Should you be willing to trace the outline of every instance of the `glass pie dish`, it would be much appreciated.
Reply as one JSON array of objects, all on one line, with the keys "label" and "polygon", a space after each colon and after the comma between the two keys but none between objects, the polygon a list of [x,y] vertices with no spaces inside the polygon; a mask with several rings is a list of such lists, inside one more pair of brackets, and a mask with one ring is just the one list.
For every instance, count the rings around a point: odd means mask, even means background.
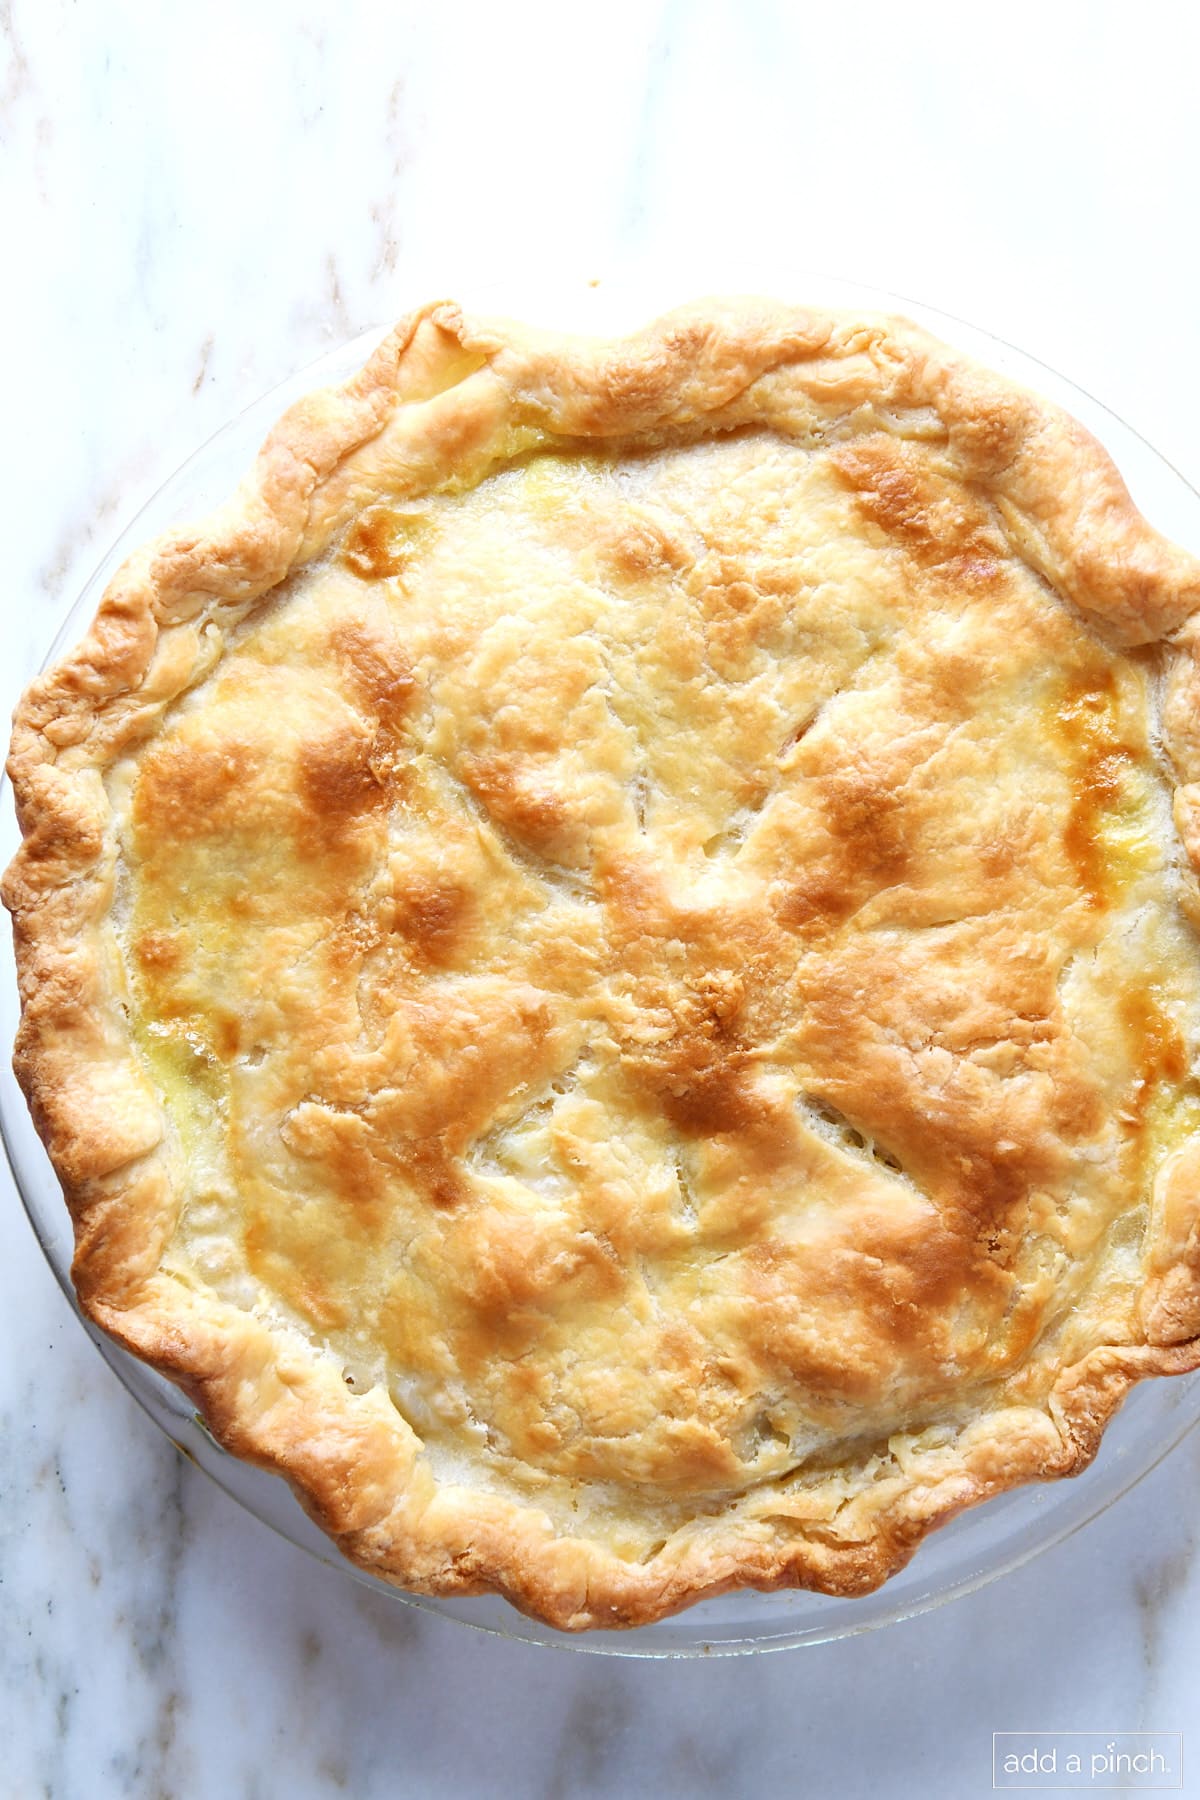
[{"label": "glass pie dish", "polygon": [[[1096,1467],[1073,1483],[1021,1490],[964,1515],[942,1531],[886,1589],[851,1602],[795,1591],[775,1595],[739,1594],[704,1603],[680,1617],[630,1633],[590,1635],[579,1647],[651,1655],[743,1650],[819,1641],[913,1613],[989,1579],[1055,1541],[1096,1513],[1157,1460],[1197,1416],[1196,1380],[1153,1383],[1136,1394],[1111,1429]],[[1198,497],[1131,432],[1066,383],[995,341],[910,303],[805,278],[723,271],[719,280],[608,286],[596,283],[574,294],[521,299],[509,292],[467,295],[482,310],[520,313],[543,324],[609,331],[634,325],[690,291],[712,287],[786,290],[816,301],[907,312],[968,353],[1066,406],[1107,444],[1150,521],[1185,543],[1200,539]],[[126,532],[84,592],[51,656],[86,623],[109,576],[137,541],[211,509],[234,485],[281,406],[306,390],[350,375],[373,345],[373,333],[323,359],[233,423],[182,469]],[[340,1560],[277,1480],[226,1457],[204,1430],[181,1395],[105,1342],[102,1349],[131,1390],[180,1445],[252,1511],[333,1564]],[[3,1092],[3,1122],[13,1168],[40,1240],[65,1288],[70,1234],[57,1190],[10,1077]],[[523,1621],[499,1600],[419,1602],[477,1625],[541,1641],[564,1642],[548,1629]],[[15,998],[6,988],[7,1026],[15,1023]]]}]

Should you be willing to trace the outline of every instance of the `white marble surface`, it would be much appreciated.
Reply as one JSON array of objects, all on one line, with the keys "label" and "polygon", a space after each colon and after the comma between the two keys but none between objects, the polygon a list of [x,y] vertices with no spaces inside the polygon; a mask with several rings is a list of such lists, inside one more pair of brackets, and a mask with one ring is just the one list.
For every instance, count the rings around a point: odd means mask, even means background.
[{"label": "white marble surface", "polygon": [[[330,345],[426,296],[522,267],[607,276],[632,259],[778,258],[916,295],[987,326],[1072,374],[1200,481],[1194,336],[1200,256],[1195,220],[1200,14],[1165,4],[858,5],[839,9],[761,0],[611,0],[604,8],[211,0],[205,8],[141,7],[132,0],[4,0],[0,7],[0,183],[6,329],[0,671],[5,705],[108,541],[182,458],[235,410]],[[46,1271],[14,1195],[0,1192],[0,1794],[18,1796],[297,1796],[972,1795],[989,1791],[993,1729],[1182,1730],[1199,1762],[1200,1560],[1195,1554],[1200,1435],[1084,1533],[1001,1584],[922,1619],[856,1640],[747,1662],[632,1665],[496,1642],[377,1598],[274,1538],[178,1457],[91,1350]]]}]

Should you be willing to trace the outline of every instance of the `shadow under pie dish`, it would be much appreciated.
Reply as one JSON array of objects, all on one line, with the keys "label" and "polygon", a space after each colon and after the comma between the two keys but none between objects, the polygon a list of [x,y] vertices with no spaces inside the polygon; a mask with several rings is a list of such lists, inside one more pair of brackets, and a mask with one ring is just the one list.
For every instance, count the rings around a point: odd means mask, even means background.
[{"label": "shadow under pie dish", "polygon": [[151,546],[117,575],[91,637],[21,703],[10,766],[27,843],[8,877],[25,1009],[17,1065],[77,1221],[77,1291],[90,1316],[189,1389],[224,1444],[283,1473],[354,1561],[420,1591],[494,1591],[560,1627],[641,1623],[730,1586],[792,1584],[860,1594],[901,1566],[926,1530],[991,1492],[1082,1468],[1130,1382],[1200,1362],[1193,1060],[1197,994],[1190,782],[1197,757],[1191,625],[1200,571],[1140,521],[1101,450],[1069,419],[901,322],[741,302],[688,308],[629,341],[591,345],[428,308],[403,323],[354,382],[290,411],[227,512]]}]

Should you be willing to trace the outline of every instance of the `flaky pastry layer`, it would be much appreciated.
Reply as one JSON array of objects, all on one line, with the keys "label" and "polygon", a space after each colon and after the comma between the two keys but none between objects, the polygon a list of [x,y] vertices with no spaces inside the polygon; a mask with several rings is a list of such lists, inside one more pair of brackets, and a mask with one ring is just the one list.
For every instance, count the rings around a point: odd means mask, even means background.
[{"label": "flaky pastry layer", "polygon": [[863,1593],[901,1567],[928,1529],[1008,1486],[1078,1472],[1132,1381],[1200,1363],[1200,964],[1196,944],[1200,755],[1196,630],[1200,566],[1145,525],[1104,453],[1075,422],[897,319],[848,317],[747,300],[691,306],[621,343],[564,339],[430,305],[403,322],[353,381],[290,410],[226,510],[147,546],[113,580],[88,638],[21,701],[9,763],[25,842],[7,876],[24,1008],[15,1064],[76,1220],[75,1284],[89,1316],[187,1389],[228,1448],[283,1474],[350,1558],[415,1590],[499,1594],[564,1629],[637,1624],[736,1585]]}]

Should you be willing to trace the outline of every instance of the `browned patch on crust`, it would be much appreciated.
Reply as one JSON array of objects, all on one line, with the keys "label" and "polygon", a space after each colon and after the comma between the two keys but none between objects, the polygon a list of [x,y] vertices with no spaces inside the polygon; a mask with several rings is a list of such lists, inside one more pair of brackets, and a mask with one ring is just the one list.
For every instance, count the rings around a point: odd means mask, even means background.
[{"label": "browned patch on crust", "polygon": [[980,866],[985,876],[999,884],[1007,884],[1008,879],[1021,870],[1028,858],[1032,833],[1027,816],[1005,831],[998,832],[979,845]]},{"label": "browned patch on crust", "polygon": [[[752,574],[748,559],[744,556],[733,556],[726,554],[717,558],[717,565],[698,597],[707,617],[714,621],[724,617],[734,621],[743,621],[758,611],[765,598]],[[777,593],[769,596],[771,622],[775,623],[783,614],[781,598]]]},{"label": "browned patch on crust", "polygon": [[817,875],[803,877],[782,890],[775,904],[775,913],[780,924],[788,931],[798,932],[814,924],[840,925],[849,917],[860,901],[848,885],[841,885]]},{"label": "browned patch on crust", "polygon": [[[598,871],[598,887],[606,907],[614,958],[631,980],[638,1024],[634,1031],[618,1021],[616,1029],[623,1042],[621,1061],[634,1092],[661,1110],[676,1129],[690,1137],[722,1135],[751,1127],[762,1114],[750,1088],[751,1060],[745,1043],[743,1014],[750,957],[743,955],[743,929],[734,915],[677,908],[671,903],[656,869],[625,858]],[[666,974],[666,964],[674,962],[675,980]]]},{"label": "browned patch on crust", "polygon": [[1121,995],[1119,1013],[1133,1053],[1133,1077],[1129,1097],[1119,1114],[1123,1128],[1132,1135],[1144,1132],[1148,1112],[1158,1088],[1164,1083],[1180,1084],[1189,1072],[1186,1045],[1175,1025],[1151,994],[1134,989]]},{"label": "browned patch on crust", "polygon": [[665,522],[638,508],[629,506],[601,537],[597,547],[602,564],[607,571],[619,579],[637,581],[665,573],[677,573],[687,568],[692,560],[690,554]]},{"label": "browned patch on crust", "polygon": [[1068,687],[1055,719],[1061,738],[1071,754],[1073,799],[1063,835],[1064,847],[1090,905],[1099,911],[1112,903],[1113,878],[1108,865],[1102,834],[1105,813],[1120,803],[1135,749],[1121,741],[1113,729],[1117,695],[1111,669],[1087,672]]},{"label": "browned patch on crust", "polygon": [[1019,1176],[1008,1186],[1004,1176],[967,1152],[960,1156],[948,1180],[932,1176],[929,1212],[915,1218],[902,1207],[896,1219],[882,1206],[849,1215],[830,1240],[781,1245],[768,1242],[744,1252],[745,1287],[756,1308],[751,1334],[765,1363],[781,1365],[813,1395],[845,1399],[871,1391],[881,1378],[920,1387],[930,1375],[940,1379],[954,1353],[956,1325],[964,1307],[981,1307],[985,1317],[1000,1321],[1014,1282],[1005,1265],[1015,1251],[1026,1189]]},{"label": "browned patch on crust", "polygon": [[579,429],[588,434],[595,430],[602,436],[643,428],[645,419],[674,413],[680,403],[671,365],[696,355],[711,342],[712,333],[703,322],[676,317],[666,329],[665,354],[653,359],[637,353],[631,346],[617,344],[604,369],[602,380],[590,391],[579,384],[572,393],[572,407]]},{"label": "browned patch on crust", "polygon": [[317,1271],[306,1266],[307,1259],[296,1254],[291,1247],[286,1251],[277,1246],[269,1221],[256,1219],[246,1223],[242,1243],[247,1269],[259,1281],[287,1297],[298,1310],[326,1330],[342,1329],[349,1321],[349,1309],[339,1298],[334,1284],[324,1280]]},{"label": "browned patch on crust", "polygon": [[244,799],[248,784],[257,784],[267,760],[261,739],[242,743],[226,742],[218,746],[184,742],[165,743],[144,759],[133,802],[133,819],[139,829],[152,832],[157,840],[183,841],[236,826],[244,810]]},{"label": "browned patch on crust", "polygon": [[902,879],[909,865],[910,853],[905,834],[902,798],[894,786],[865,770],[836,771],[822,785],[821,802],[831,833],[842,844],[846,863],[855,876],[876,885],[890,885]]},{"label": "browned patch on crust", "polygon": [[305,1102],[288,1114],[280,1124],[280,1138],[293,1155],[320,1165],[330,1178],[331,1191],[348,1206],[360,1223],[376,1221],[385,1179],[369,1122],[356,1112],[341,1111],[323,1103]]},{"label": "browned patch on crust", "polygon": [[[867,1137],[887,1145],[937,1210],[944,1238],[937,1250],[940,1282],[993,1302],[1018,1247],[1032,1192],[1060,1181],[1066,1150],[1037,1090],[1023,1079],[1006,1080],[972,1058],[976,1049],[1003,1048],[1011,1075],[1054,1067],[1056,1094],[1085,1134],[1098,1123],[1093,1087],[1066,1058],[1050,1016],[1054,1003],[1053,972],[1036,957],[980,966],[977,935],[964,938],[961,967],[951,960],[943,972],[932,962],[881,941],[874,946],[864,933],[850,950],[833,956],[814,955],[804,975],[806,1018],[800,1053],[814,1070],[808,1090],[840,1109]],[[924,1261],[933,1241],[923,1238],[911,1246],[911,1257]],[[942,951],[953,958],[953,938]]]},{"label": "browned patch on crust", "polygon": [[976,1130],[961,1130],[959,1145],[952,1144],[944,1160],[950,1179],[950,1205],[946,1212],[998,1262],[1006,1261],[1020,1243],[1023,1214],[1041,1161],[1024,1143],[1008,1149],[991,1144],[980,1147]]},{"label": "browned patch on crust", "polygon": [[[652,1100],[676,1130],[693,1139],[756,1131],[764,1121],[764,1104],[754,1087],[754,1063],[744,1014],[748,986],[755,978],[756,948],[748,939],[745,923],[735,916],[676,910],[663,897],[653,876],[626,866],[607,875],[605,884],[624,963],[634,976],[640,1019],[654,1018],[650,1045],[639,1043],[637,1034],[627,1034],[621,1061],[635,1091]],[[663,960],[675,953],[684,990],[664,979]]]},{"label": "browned patch on crust", "polygon": [[355,970],[360,966],[364,957],[377,949],[383,940],[383,929],[376,916],[352,908],[335,924],[326,941],[325,953],[331,970],[341,974]]},{"label": "browned patch on crust", "polygon": [[709,966],[697,977],[694,988],[680,1004],[674,1034],[653,1057],[633,1059],[639,1081],[653,1092],[671,1124],[684,1135],[707,1138],[752,1129],[763,1112],[753,1093],[751,1057],[738,1026],[745,993],[741,980]]},{"label": "browned patch on crust", "polygon": [[299,789],[305,804],[305,812],[315,820],[322,839],[336,838],[368,808],[385,797],[371,760],[371,743],[358,732],[346,731],[301,747],[298,762]]},{"label": "browned patch on crust", "polygon": [[703,624],[707,654],[714,668],[726,679],[739,680],[747,667],[748,659],[763,646],[779,641],[783,634],[795,596],[784,589],[775,570],[759,568],[759,558],[723,553],[700,564],[689,584]]},{"label": "browned patch on crust", "polygon": [[724,1050],[699,1033],[679,1038],[662,1065],[642,1063],[638,1073],[655,1092],[666,1116],[675,1129],[688,1136],[705,1137],[748,1129],[758,1114],[746,1084],[745,1053],[736,1049]]},{"label": "browned patch on crust", "polygon": [[469,1196],[470,1188],[455,1154],[449,1150],[443,1137],[439,1135],[423,1139],[405,1140],[391,1148],[394,1158],[429,1204],[440,1209],[454,1208]]},{"label": "browned patch on crust", "polygon": [[913,855],[906,826],[903,789],[879,773],[861,769],[835,770],[819,781],[818,801],[829,836],[824,846],[773,899],[774,916],[785,930],[795,933],[840,927],[877,893],[901,883],[908,873]]},{"label": "browned patch on crust", "polygon": [[459,945],[473,909],[472,896],[460,884],[414,879],[397,888],[394,901],[394,928],[405,940],[409,948],[423,960],[436,966],[449,962]]},{"label": "browned patch on crust", "polygon": [[375,631],[360,620],[343,620],[329,633],[329,647],[336,665],[342,671],[353,700],[369,716],[386,726],[396,727],[410,711],[416,685],[410,660],[394,637]]},{"label": "browned patch on crust", "polygon": [[999,576],[999,564],[1008,552],[1005,540],[982,502],[975,499],[962,484],[935,474],[918,448],[881,433],[833,450],[830,462],[854,492],[860,513],[927,568],[944,565],[958,586],[972,591],[990,586]]},{"label": "browned patch on crust", "polygon": [[342,545],[341,560],[345,567],[362,580],[384,580],[399,574],[411,555],[411,545],[406,535],[402,519],[384,504],[366,508],[349,528]]},{"label": "browned patch on crust", "polygon": [[151,931],[140,934],[133,944],[134,955],[140,967],[149,974],[165,975],[177,972],[183,961],[182,951],[177,935],[171,932]]},{"label": "browned patch on crust", "polygon": [[[463,1297],[477,1316],[508,1339],[545,1327],[548,1315],[564,1304],[615,1294],[624,1286],[625,1273],[608,1248],[592,1234],[573,1234],[504,1211],[479,1209],[464,1219],[466,1288]],[[465,1335],[464,1349],[468,1351],[479,1339],[474,1331]]]},{"label": "browned patch on crust", "polygon": [[[767,1371],[783,1370],[809,1399],[864,1400],[877,1388],[884,1349],[865,1329],[863,1285],[857,1278],[862,1259],[849,1259],[844,1252],[821,1254],[767,1240],[750,1246],[741,1256],[744,1290],[752,1306],[746,1321],[747,1337]],[[846,1354],[846,1345],[824,1327],[824,1318],[837,1315],[837,1296],[849,1304],[856,1332],[852,1356]],[[823,1292],[819,1304],[814,1290],[813,1263],[820,1260]]]},{"label": "browned patch on crust", "polygon": [[464,756],[461,769],[467,786],[488,812],[511,836],[543,853],[561,853],[567,840],[578,835],[581,829],[565,799],[546,785],[525,759],[506,755],[482,756]]},{"label": "browned patch on crust", "polygon": [[380,1229],[388,1213],[387,1194],[389,1181],[399,1174],[431,1205],[442,1208],[458,1205],[470,1189],[442,1133],[396,1135],[382,1131],[377,1123],[359,1112],[337,1110],[324,1103],[304,1103],[285,1120],[280,1133],[289,1151],[302,1159],[319,1164],[329,1179],[330,1186],[360,1228],[370,1234]]},{"label": "browned patch on crust", "polygon": [[907,668],[907,686],[915,707],[926,720],[958,721],[970,716],[976,693],[992,679],[985,657],[941,646],[933,655],[923,645]]}]

